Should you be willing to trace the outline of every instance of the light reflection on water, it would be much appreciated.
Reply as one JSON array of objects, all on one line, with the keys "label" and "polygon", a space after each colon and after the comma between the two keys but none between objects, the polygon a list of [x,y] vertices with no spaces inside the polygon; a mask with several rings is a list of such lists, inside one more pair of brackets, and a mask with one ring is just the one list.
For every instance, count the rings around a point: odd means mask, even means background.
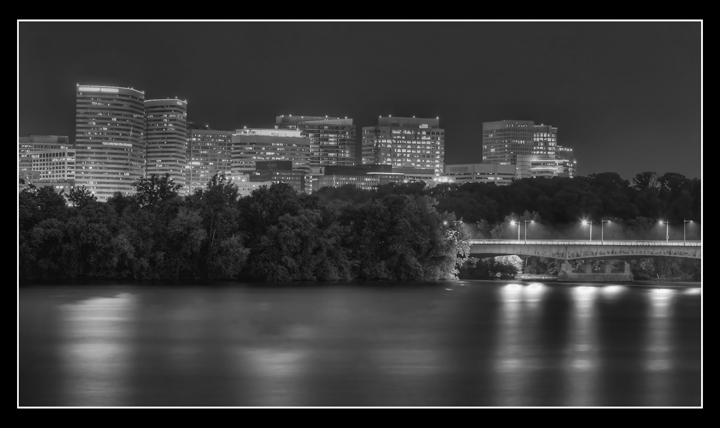
[{"label": "light reflection on water", "polygon": [[111,402],[125,404],[125,395],[127,391],[126,381],[130,362],[129,358],[132,352],[132,342],[127,340],[132,335],[128,329],[136,297],[128,293],[121,293],[113,297],[96,297],[74,304],[64,304],[60,306],[60,331],[65,339],[59,350],[67,377],[67,381],[64,393],[70,406],[93,406]]},{"label": "light reflection on water", "polygon": [[[230,406],[441,405],[490,406],[700,405],[700,289],[641,288],[623,285],[599,285],[464,281],[433,286],[365,287],[355,285],[253,288],[229,287],[140,288],[136,287],[34,288],[20,289],[20,405],[120,406],[167,405]],[[73,298],[56,299],[59,293]]]}]

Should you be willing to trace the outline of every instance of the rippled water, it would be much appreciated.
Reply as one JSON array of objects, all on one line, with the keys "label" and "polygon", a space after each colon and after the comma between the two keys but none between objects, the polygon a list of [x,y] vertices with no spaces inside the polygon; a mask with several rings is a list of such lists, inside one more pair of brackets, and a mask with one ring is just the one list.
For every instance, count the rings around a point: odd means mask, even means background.
[{"label": "rippled water", "polygon": [[440,284],[389,286],[343,284],[248,287],[230,283],[213,286],[35,286],[19,288],[19,406],[701,406],[701,290],[695,287],[599,285],[486,281],[460,281]]}]

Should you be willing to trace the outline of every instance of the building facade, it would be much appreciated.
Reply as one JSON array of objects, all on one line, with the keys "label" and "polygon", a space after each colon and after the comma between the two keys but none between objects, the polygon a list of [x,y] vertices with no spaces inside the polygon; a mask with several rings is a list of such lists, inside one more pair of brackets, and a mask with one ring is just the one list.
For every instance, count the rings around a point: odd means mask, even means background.
[{"label": "building facade", "polygon": [[70,145],[68,136],[44,135],[31,135],[26,137],[19,137],[19,178],[24,180],[28,184],[37,184],[41,181],[54,182],[60,181],[74,183],[75,177],[75,149]]},{"label": "building facade", "polygon": [[299,130],[303,136],[308,138],[310,142],[310,167],[317,167],[333,165],[346,166],[355,165],[356,161],[355,139],[356,133],[352,118],[347,118],[320,116],[301,116],[283,115],[276,117],[275,129],[282,129]]},{"label": "building facade", "polygon": [[187,131],[187,101],[176,99],[155,99],[144,101],[146,118],[145,136],[146,152],[146,177],[153,175],[163,176],[167,173],[174,183],[183,186],[180,191],[185,193],[186,181],[187,152],[188,148]]},{"label": "building facade", "polygon": [[101,201],[105,201],[117,191],[127,194],[135,193],[133,183],[144,176],[145,168],[145,144],[144,133],[145,125],[144,92],[129,88],[104,86],[76,85],[76,167],[75,174],[76,186],[84,186]]},{"label": "building facade", "polygon": [[238,190],[239,197],[243,197],[250,196],[252,192],[259,189],[264,186],[269,188],[273,183],[270,181],[263,182],[259,181],[252,181],[254,182],[249,181],[237,182],[234,181],[235,185],[237,186]]},{"label": "building facade", "polygon": [[231,139],[232,149],[231,163],[232,177],[237,180],[238,176],[251,174],[256,170],[257,162],[270,161],[289,161],[292,165],[291,170],[299,171],[307,176],[311,170],[310,164],[311,144],[309,139],[302,135],[302,131],[295,129],[238,129],[233,134]]},{"label": "building facade", "polygon": [[256,161],[256,169],[249,174],[249,182],[259,182],[286,183],[292,186],[295,191],[300,192],[305,192],[305,172],[293,169],[293,162],[289,160],[281,160],[279,161]]},{"label": "building facade", "polygon": [[435,177],[439,177],[443,173],[444,163],[444,129],[439,128],[439,119],[409,118],[402,117],[380,116],[377,126],[363,127],[362,134],[362,164],[383,164],[390,165],[394,168],[402,168],[425,169]]},{"label": "building facade", "polygon": [[340,187],[344,185],[351,184],[361,189],[368,190],[377,188],[377,186],[392,183],[400,183],[404,182],[405,176],[403,173],[393,172],[390,165],[381,165],[368,164],[370,165],[350,166],[331,166],[325,167],[324,172],[325,175],[321,177],[314,183],[315,187],[312,191],[316,191],[323,187]]},{"label": "building facade", "polygon": [[498,185],[509,185],[516,177],[516,165],[505,165],[497,163],[480,163],[478,164],[454,164],[445,166],[445,176],[453,182],[460,184],[470,182],[492,183]]},{"label": "building facade", "polygon": [[205,188],[207,184],[214,175],[224,175],[228,178],[232,178],[232,136],[235,131],[219,130],[213,130],[208,126],[199,126],[189,123],[188,128],[187,164],[185,170],[186,194],[192,194],[197,188]]},{"label": "building facade", "polygon": [[528,178],[549,177],[567,177],[572,178],[576,176],[575,171],[575,164],[574,160],[568,159],[561,159],[554,155],[519,155],[517,159],[517,175],[518,179]]},{"label": "building facade", "polygon": [[543,124],[537,125],[533,121],[511,120],[488,122],[483,123],[483,163],[496,163],[502,165],[517,165],[521,156],[531,156],[550,157],[547,159],[570,160],[573,165],[577,163],[572,153],[572,148],[565,147],[558,145],[558,127]]}]

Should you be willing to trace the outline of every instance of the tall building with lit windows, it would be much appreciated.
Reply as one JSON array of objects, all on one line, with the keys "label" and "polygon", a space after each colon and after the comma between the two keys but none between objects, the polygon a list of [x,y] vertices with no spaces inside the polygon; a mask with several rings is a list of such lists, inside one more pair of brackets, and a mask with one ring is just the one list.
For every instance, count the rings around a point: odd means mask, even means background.
[{"label": "tall building with lit windows", "polygon": [[304,136],[300,130],[296,129],[237,129],[232,136],[232,178],[240,182],[242,175],[249,175],[256,171],[256,163],[262,161],[292,161],[291,171],[300,171],[306,176],[310,174],[311,152],[311,144],[310,139]]},{"label": "tall building with lit windows", "polygon": [[19,177],[27,184],[32,184],[37,187],[46,186],[52,187],[57,191],[63,190],[67,192],[75,185],[75,148],[69,144],[68,136],[44,135],[31,135],[27,137],[19,137]]},{"label": "tall building with lit windows", "polygon": [[489,163],[505,165],[518,165],[519,156],[530,157],[534,156],[545,159],[569,160],[572,164],[577,164],[572,154],[572,149],[558,145],[558,127],[542,124],[536,124],[532,121],[514,120],[502,120],[504,121],[487,122],[483,123],[483,163]]},{"label": "tall building with lit windows", "polygon": [[225,175],[228,179],[232,177],[231,168],[231,162],[232,136],[235,131],[223,130],[212,130],[208,125],[200,126],[188,123],[188,139],[187,162],[185,169],[185,194],[192,194],[197,188],[205,188],[208,182],[215,174]]},{"label": "tall building with lit windows", "polygon": [[363,127],[362,134],[362,164],[384,164],[393,166],[393,171],[402,172],[407,169],[428,171],[429,176],[439,177],[443,173],[444,163],[444,129],[439,127],[439,118],[430,118],[384,117],[380,116],[378,120],[378,126]]},{"label": "tall building with lit windows", "polygon": [[156,99],[144,101],[146,119],[145,134],[146,163],[145,172],[146,177],[153,175],[163,176],[167,173],[174,183],[182,186],[181,192],[185,192],[185,171],[187,163],[187,101],[174,99]]},{"label": "tall building with lit windows", "polygon": [[144,131],[145,127],[144,92],[130,88],[77,84],[76,89],[76,169],[75,174],[76,186],[84,186],[101,201],[105,201],[117,191],[127,194],[134,193],[133,182],[143,177],[145,170],[145,146]]},{"label": "tall building with lit windows", "polygon": [[310,167],[339,166],[354,166],[356,161],[355,138],[355,126],[352,118],[347,118],[320,116],[302,116],[282,115],[276,117],[275,129],[286,129],[299,130],[303,137],[307,137],[310,142]]}]

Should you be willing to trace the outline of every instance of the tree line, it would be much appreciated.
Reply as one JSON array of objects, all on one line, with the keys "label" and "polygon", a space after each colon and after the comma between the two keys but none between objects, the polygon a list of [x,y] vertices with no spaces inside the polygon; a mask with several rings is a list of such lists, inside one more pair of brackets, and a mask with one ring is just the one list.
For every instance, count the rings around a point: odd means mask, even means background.
[{"label": "tree line", "polygon": [[27,186],[19,192],[19,275],[21,280],[102,278],[164,280],[206,280],[237,279],[275,282],[298,281],[369,280],[442,280],[456,278],[460,268],[470,255],[467,238],[452,214],[438,211],[436,199],[426,195],[388,194],[362,202],[328,201],[318,196],[297,193],[288,184],[276,184],[253,191],[250,196],[239,197],[237,186],[223,176],[214,176],[204,188],[182,198],[172,179],[153,175],[135,182],[136,193],[130,196],[118,192],[106,202],[100,202],[84,187],[72,189],[68,194],[57,194],[51,188]]},{"label": "tree line", "polygon": [[[509,257],[479,260],[469,257],[468,238],[516,238],[520,223],[531,239],[550,238],[587,239],[589,230],[578,222],[583,218],[595,221],[593,239],[598,239],[599,219],[611,220],[603,228],[605,239],[664,239],[666,229],[658,223],[659,218],[671,222],[675,240],[685,219],[694,221],[688,235],[691,239],[699,239],[701,188],[699,179],[689,179],[677,173],[639,173],[630,181],[610,172],[574,178],[522,179],[503,187],[487,183],[441,184],[431,187],[418,183],[382,185],[373,190],[363,190],[351,185],[322,189],[312,195],[298,193],[284,183],[258,189],[249,196],[239,197],[237,186],[223,176],[216,176],[190,196],[179,196],[180,187],[167,176],[152,176],[135,182],[136,193],[130,196],[117,193],[103,204],[83,187],[73,189],[67,194],[57,194],[50,188],[24,187],[19,194],[19,272],[20,280],[99,278],[214,280],[233,279],[263,281],[396,280],[446,280],[460,275],[479,277],[513,276],[519,273],[554,273],[560,264],[550,259]],[[638,278],[690,276],[699,279],[699,262],[656,258],[632,260],[633,271]]]},{"label": "tree line", "polygon": [[[437,209],[454,213],[472,238],[484,238],[525,239],[590,239],[591,232],[593,240],[607,239],[664,240],[700,239],[702,189],[700,179],[686,177],[677,173],[669,172],[661,175],[654,172],[641,172],[628,181],[612,171],[573,178],[561,177],[515,180],[507,186],[497,186],[491,183],[443,183],[430,188],[421,183],[379,186],[377,190],[368,191],[349,186],[322,189],[317,193],[324,199],[360,202],[390,194],[423,195],[430,196],[438,201]],[[461,271],[462,275],[481,278],[512,277],[519,273],[556,274],[561,264],[557,260],[532,257],[521,260],[515,256],[481,259],[474,265],[466,265]],[[700,280],[700,264],[698,260],[658,257],[629,260],[636,279],[679,278]],[[597,268],[608,261],[593,261]],[[625,262],[612,261],[611,264],[619,265]],[[584,218],[589,224],[582,224]]]}]

